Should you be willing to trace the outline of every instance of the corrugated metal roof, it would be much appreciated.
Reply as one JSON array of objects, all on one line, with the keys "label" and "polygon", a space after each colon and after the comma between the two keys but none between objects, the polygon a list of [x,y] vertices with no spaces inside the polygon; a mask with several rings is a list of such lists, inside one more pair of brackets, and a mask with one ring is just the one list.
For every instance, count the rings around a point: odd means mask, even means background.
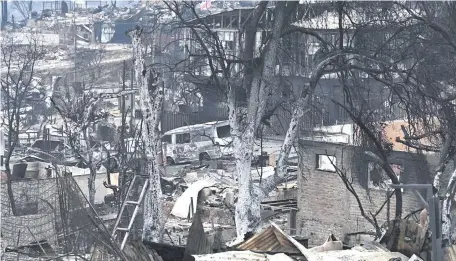
[{"label": "corrugated metal roof", "polygon": [[212,253],[211,242],[207,239],[201,219],[200,213],[201,209],[197,209],[191,226],[189,230],[189,234],[187,242],[186,249],[184,255],[184,261],[193,260],[191,256],[193,254],[205,254]]},{"label": "corrugated metal roof", "polygon": [[279,231],[275,227],[271,225],[260,233],[258,233],[237,247],[238,249],[243,250],[261,251],[265,252],[300,253],[300,251]]},{"label": "corrugated metal roof", "polygon": [[200,130],[206,128],[210,128],[214,126],[217,127],[227,125],[229,125],[229,121],[228,120],[224,120],[222,121],[213,121],[200,124],[191,125],[187,126],[179,127],[168,131],[164,133],[164,135],[168,135],[177,134],[195,131]]},{"label": "corrugated metal roof", "polygon": [[310,260],[313,261],[348,261],[369,260],[384,261],[388,261],[394,258],[398,258],[402,261],[407,261],[409,258],[402,254],[397,252],[383,252],[385,251],[377,252],[361,252],[354,250],[339,250],[335,251],[331,251],[316,253],[313,256]]},{"label": "corrugated metal roof", "polygon": [[215,261],[213,260],[222,261],[234,261],[232,260],[241,261],[293,261],[293,259],[289,257],[284,254],[269,255],[256,253],[249,251],[232,251],[228,252],[204,255],[193,255],[196,261]]},{"label": "corrugated metal roof", "polygon": [[[256,235],[237,247],[246,247],[246,245],[250,247],[264,249],[274,249],[277,247],[277,249],[283,250],[283,247],[286,247],[288,251],[289,251],[290,245],[292,245],[294,250],[290,251],[298,251],[295,253],[300,253],[308,260],[312,260],[314,253],[311,252],[301,244],[281,230],[274,222],[270,221],[271,226],[271,230],[266,230]],[[260,235],[265,231],[265,236]],[[294,252],[286,252],[292,255]],[[272,230],[273,234],[269,234]],[[260,249],[256,251],[261,251]],[[268,251],[272,250],[265,250]],[[280,251],[283,252],[287,251]],[[276,243],[279,242],[279,244]]]}]

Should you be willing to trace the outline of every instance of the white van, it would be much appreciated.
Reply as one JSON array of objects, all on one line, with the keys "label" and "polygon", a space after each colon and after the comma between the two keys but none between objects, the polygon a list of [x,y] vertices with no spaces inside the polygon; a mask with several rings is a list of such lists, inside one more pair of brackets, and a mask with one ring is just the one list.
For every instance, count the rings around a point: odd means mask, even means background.
[{"label": "white van", "polygon": [[166,153],[166,162],[170,164],[186,162],[198,160],[205,160],[216,159],[224,156],[228,156],[232,154],[231,138],[229,121],[218,121],[181,127],[166,132],[162,137],[163,146]]}]

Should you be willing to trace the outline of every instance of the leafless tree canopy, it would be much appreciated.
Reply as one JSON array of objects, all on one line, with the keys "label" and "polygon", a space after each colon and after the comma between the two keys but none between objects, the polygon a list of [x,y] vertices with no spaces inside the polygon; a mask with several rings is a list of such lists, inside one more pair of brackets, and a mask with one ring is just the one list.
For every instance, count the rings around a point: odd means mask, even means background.
[{"label": "leafless tree canopy", "polygon": [[37,88],[41,82],[35,69],[39,60],[42,59],[45,51],[36,39],[29,39],[30,44],[17,46],[14,38],[7,34],[2,37],[1,48],[1,67],[2,71],[1,86],[2,97],[5,102],[2,101],[2,110],[6,111],[6,115],[2,120],[2,126],[6,127],[7,135],[5,162],[5,167],[8,178],[8,193],[13,214],[16,210],[11,187],[11,175],[10,160],[13,152],[19,145],[19,132],[31,126],[30,122],[24,115],[30,114],[30,106],[33,102],[34,98],[31,94],[38,92],[39,99],[39,92]]},{"label": "leafless tree canopy", "polygon": [[[289,157],[300,134],[331,122],[327,118],[328,106],[341,113],[336,121],[355,125],[355,145],[365,147],[366,156],[382,170],[393,185],[402,183],[388,159],[398,142],[417,154],[438,153],[438,166],[428,174],[436,190],[444,199],[442,214],[443,245],[448,246],[456,242],[456,233],[451,215],[452,202],[456,193],[456,170],[454,164],[456,157],[456,4],[452,2],[370,2],[258,1],[249,8],[226,8],[222,15],[201,12],[199,3],[192,1],[164,1],[141,18],[141,24],[125,33],[131,38],[133,57],[116,72],[106,60],[110,49],[81,47],[74,49],[71,72],[64,79],[73,77],[74,93],[65,84],[63,93],[53,92],[51,100],[53,106],[40,116],[30,112],[32,107],[44,100],[37,66],[47,52],[36,39],[28,39],[27,45],[7,35],[1,39],[1,81],[3,120],[7,133],[5,162],[11,208],[16,214],[10,164],[12,154],[19,146],[19,133],[39,123],[41,129],[48,116],[55,112],[63,119],[62,132],[71,151],[90,170],[89,187],[89,202],[94,203],[96,170],[103,164],[111,167],[111,160],[115,161],[123,180],[137,165],[138,158],[144,161],[140,169],[147,174],[148,180],[143,237],[152,241],[162,241],[165,218],[160,181],[164,168],[162,141],[164,111],[189,107],[200,108],[209,100],[228,117],[239,192],[235,215],[238,241],[255,231],[261,223],[260,202],[286,178]],[[255,183],[250,175],[255,143],[265,129],[272,129],[279,122],[285,122],[281,128],[283,138],[274,174]],[[377,220],[380,210],[371,213],[363,205],[350,177],[343,168],[334,163],[336,172],[356,201],[362,216],[374,227],[376,237],[382,233]],[[122,92],[115,94],[99,94],[90,89],[103,84],[108,77],[121,81]],[[108,99],[119,98],[122,113],[121,128],[114,127],[108,109]],[[401,189],[395,189],[388,196],[388,201],[394,195],[396,221],[404,216]],[[392,141],[385,135],[385,130],[391,121],[401,121],[402,136]],[[137,104],[141,117],[140,123],[127,124],[127,113],[133,118]],[[139,96],[138,104],[131,100],[130,108],[126,109],[125,96],[135,93]],[[113,131],[110,140],[97,134],[102,127]],[[323,81],[330,81],[336,91],[327,96]],[[15,0],[15,4],[24,16],[28,8]],[[453,170],[448,178],[442,174],[448,169]]]}]

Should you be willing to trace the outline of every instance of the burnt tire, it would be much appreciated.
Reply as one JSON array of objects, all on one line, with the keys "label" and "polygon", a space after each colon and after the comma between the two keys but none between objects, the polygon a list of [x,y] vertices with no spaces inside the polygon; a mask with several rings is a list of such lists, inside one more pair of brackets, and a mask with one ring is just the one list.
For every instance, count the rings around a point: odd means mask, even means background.
[{"label": "burnt tire", "polygon": [[203,161],[207,161],[211,160],[211,159],[208,153],[206,152],[202,153],[200,153],[199,156],[199,160],[201,161],[205,160]]}]

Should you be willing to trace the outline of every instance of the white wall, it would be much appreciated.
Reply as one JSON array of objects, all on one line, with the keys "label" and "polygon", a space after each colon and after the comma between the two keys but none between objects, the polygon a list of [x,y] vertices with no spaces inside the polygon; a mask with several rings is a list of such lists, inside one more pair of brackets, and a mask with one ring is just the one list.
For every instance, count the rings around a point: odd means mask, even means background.
[{"label": "white wall", "polygon": [[353,135],[354,131],[353,130],[353,124],[343,124],[339,125],[323,126],[314,128],[314,131],[319,131],[326,132],[332,134],[341,133],[339,134],[344,134]]},{"label": "white wall", "polygon": [[353,145],[354,129],[353,124],[345,124],[341,125],[336,125],[317,127],[312,130],[323,133],[322,135],[316,135],[309,137],[303,137],[303,139],[320,141],[336,143],[342,143],[350,145]]},{"label": "white wall", "polygon": [[334,143],[343,143],[348,145],[352,145],[352,141],[351,136],[350,136],[346,134],[333,134],[335,135],[330,135],[316,136],[304,138],[305,139],[317,141],[327,142]]},{"label": "white wall", "polygon": [[[83,169],[75,167],[68,167],[61,166],[59,167],[66,171],[71,172],[74,179],[86,197],[88,198],[88,180],[90,173],[90,169]],[[109,194],[112,194],[112,190],[104,187],[103,185],[103,181],[107,181],[107,176],[105,168],[101,167],[97,175],[95,182],[96,193],[95,196],[95,203],[100,203],[104,202],[104,197]],[[40,162],[28,162],[27,173],[27,177],[31,178],[40,179],[44,179],[48,178],[47,175],[46,167],[50,166],[50,163]],[[111,173],[110,176],[111,180],[111,184],[118,185],[118,173]],[[51,177],[55,177],[56,174],[54,170]]]},{"label": "white wall", "polygon": [[[112,190],[104,187],[103,182],[103,181],[107,181],[107,175],[105,174],[97,174],[97,176],[95,182],[96,193],[95,194],[95,203],[103,203],[104,201],[104,197],[109,194],[112,194]],[[81,175],[77,176],[73,176],[74,179],[84,194],[87,198],[87,200],[89,195],[88,192],[88,179],[89,175]],[[118,185],[118,173],[111,173],[110,178],[111,176],[111,183],[114,185]]]}]

